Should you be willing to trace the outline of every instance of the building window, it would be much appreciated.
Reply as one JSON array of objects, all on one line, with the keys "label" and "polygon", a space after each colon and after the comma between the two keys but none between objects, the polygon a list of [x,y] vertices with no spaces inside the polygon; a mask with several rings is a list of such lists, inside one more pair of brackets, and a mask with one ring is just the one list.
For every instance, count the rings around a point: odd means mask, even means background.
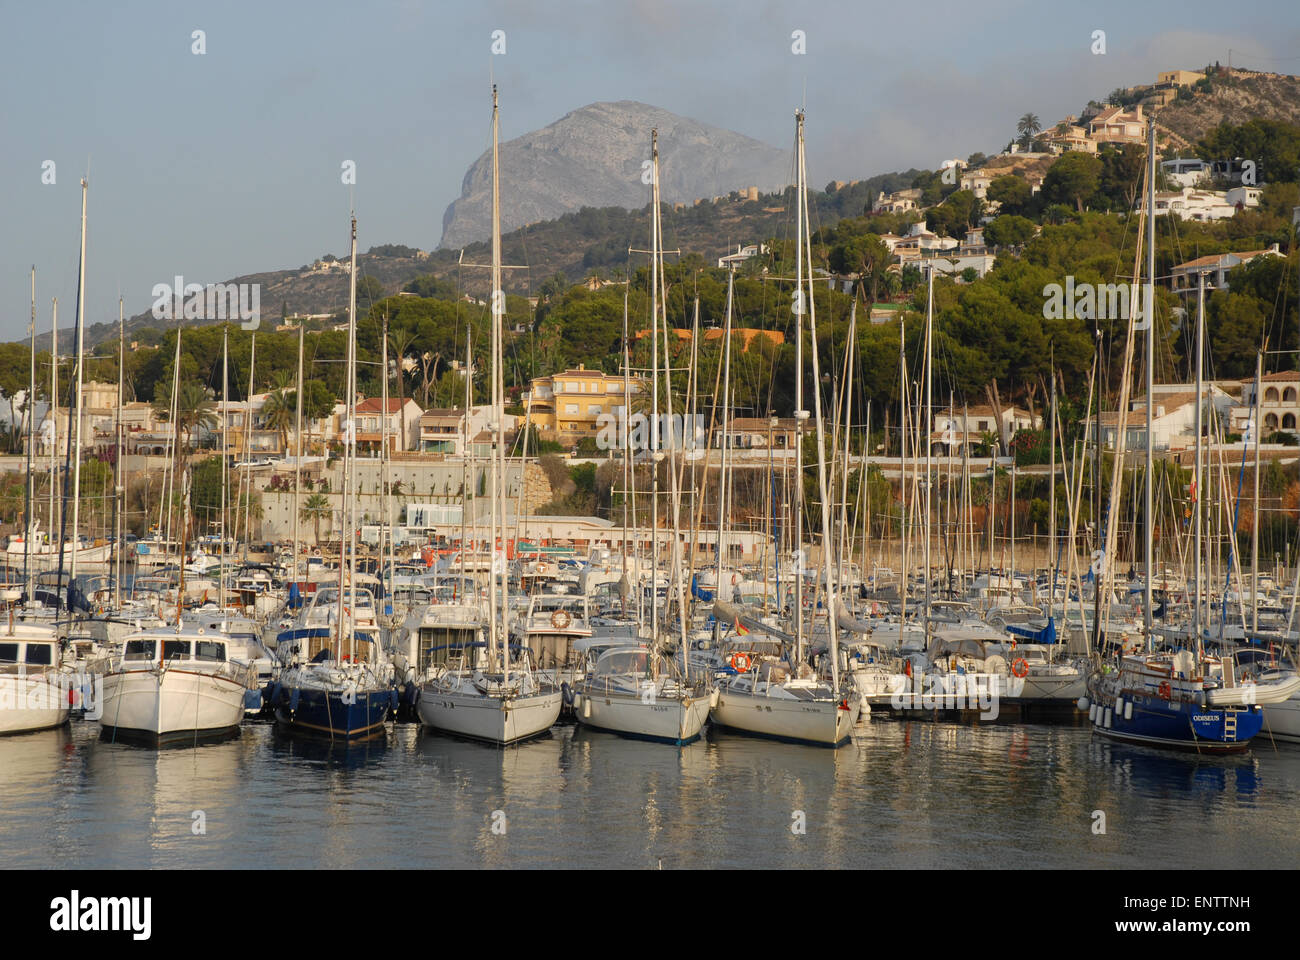
[{"label": "building window", "polygon": [[1279,394],[1276,388],[1270,387],[1265,391],[1265,402],[1274,403],[1279,402]]},{"label": "building window", "polygon": [[1278,417],[1274,414],[1270,413],[1265,416],[1264,421],[1265,429],[1271,432],[1278,430]]},{"label": "building window", "polygon": [[1297,395],[1296,389],[1292,387],[1287,387],[1283,392],[1283,401],[1287,403],[1293,403],[1296,401]]},{"label": "building window", "polygon": [[575,403],[571,404],[565,404],[565,414],[570,415],[578,415],[578,405]]},{"label": "building window", "polygon": [[1293,430],[1296,425],[1296,418],[1294,414],[1287,413],[1282,416],[1282,428],[1286,430]]}]

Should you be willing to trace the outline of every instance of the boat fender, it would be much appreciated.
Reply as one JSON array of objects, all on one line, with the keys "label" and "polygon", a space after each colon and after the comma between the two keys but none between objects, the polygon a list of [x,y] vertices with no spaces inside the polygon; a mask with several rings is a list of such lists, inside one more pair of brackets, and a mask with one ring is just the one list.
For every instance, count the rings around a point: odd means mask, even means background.
[{"label": "boat fender", "polygon": [[1077,702],[1077,706],[1080,711],[1088,710],[1090,706],[1090,700],[1086,697],[1081,697]]},{"label": "boat fender", "polygon": [[299,704],[300,696],[300,689],[295,688],[288,692],[288,705],[291,712],[296,713]]},{"label": "boat fender", "polygon": [[568,682],[562,682],[561,685],[562,700],[565,705],[572,707],[575,701],[573,691]]}]

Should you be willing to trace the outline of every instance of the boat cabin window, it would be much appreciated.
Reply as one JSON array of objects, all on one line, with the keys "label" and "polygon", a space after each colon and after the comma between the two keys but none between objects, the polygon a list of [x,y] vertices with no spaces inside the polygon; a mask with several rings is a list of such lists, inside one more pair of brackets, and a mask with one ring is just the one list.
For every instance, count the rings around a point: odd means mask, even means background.
[{"label": "boat cabin window", "polygon": [[154,639],[127,640],[124,650],[124,659],[128,660],[145,661],[153,660],[156,654],[156,647]]},{"label": "boat cabin window", "polygon": [[46,643],[30,643],[26,643],[25,662],[30,665],[53,665],[53,645]]},{"label": "boat cabin window", "polygon": [[0,663],[18,663],[19,647],[18,643],[0,643]]},{"label": "boat cabin window", "polygon": [[200,640],[196,642],[195,660],[222,661],[226,660],[226,646],[224,642],[211,640]]},{"label": "boat cabin window", "polygon": [[189,659],[191,652],[191,645],[189,641],[185,640],[164,640],[164,660],[183,659]]}]

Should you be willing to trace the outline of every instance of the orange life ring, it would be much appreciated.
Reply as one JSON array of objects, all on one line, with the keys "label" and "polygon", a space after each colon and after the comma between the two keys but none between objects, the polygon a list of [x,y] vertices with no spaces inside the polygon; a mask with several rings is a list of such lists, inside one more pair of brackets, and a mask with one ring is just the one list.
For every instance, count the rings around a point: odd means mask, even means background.
[{"label": "orange life ring", "polygon": [[737,652],[731,656],[730,662],[731,666],[738,673],[743,673],[748,672],[752,665],[752,659],[749,653],[742,652]]},{"label": "orange life ring", "polygon": [[563,630],[567,628],[572,621],[572,616],[567,610],[561,609],[557,609],[551,613],[550,621],[553,628],[559,630]]},{"label": "orange life ring", "polygon": [[1163,681],[1159,684],[1158,691],[1158,695],[1161,699],[1170,700],[1172,696],[1172,689],[1169,681]]},{"label": "orange life ring", "polygon": [[1028,665],[1026,659],[1022,657],[1017,659],[1013,662],[1012,669],[1013,675],[1018,678],[1023,678],[1027,676],[1028,670]]}]

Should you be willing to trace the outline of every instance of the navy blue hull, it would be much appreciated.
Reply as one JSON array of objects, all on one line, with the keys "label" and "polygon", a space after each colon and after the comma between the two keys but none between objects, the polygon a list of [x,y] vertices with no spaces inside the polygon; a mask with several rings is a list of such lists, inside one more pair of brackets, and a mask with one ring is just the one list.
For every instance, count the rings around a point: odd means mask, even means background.
[{"label": "navy blue hull", "polygon": [[[1245,751],[1262,728],[1263,714],[1259,706],[1238,710],[1228,710],[1135,693],[1118,698],[1104,697],[1097,700],[1099,715],[1094,721],[1094,731],[1108,738],[1141,745],[1201,752],[1226,753]],[[1111,722],[1108,728],[1105,723],[1105,710],[1111,710]]]},{"label": "navy blue hull", "polygon": [[291,690],[284,688],[275,706],[276,718],[288,731],[332,739],[361,739],[381,735],[385,729],[384,725],[393,701],[393,690],[361,692],[325,691],[317,689],[298,688]]}]

